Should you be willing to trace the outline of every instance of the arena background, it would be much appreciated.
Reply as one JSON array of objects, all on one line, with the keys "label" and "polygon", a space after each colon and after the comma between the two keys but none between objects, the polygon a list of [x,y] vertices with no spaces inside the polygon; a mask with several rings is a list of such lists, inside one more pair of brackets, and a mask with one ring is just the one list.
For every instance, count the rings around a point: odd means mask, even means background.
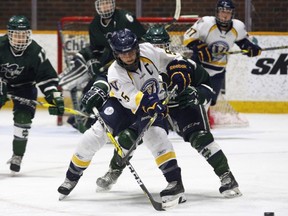
[{"label": "arena background", "polygon": [[[29,1],[25,0],[19,0],[7,1],[1,0],[0,29],[5,29],[6,27],[7,19],[14,14],[22,14],[26,16],[31,20],[36,17],[37,19],[37,25],[32,27],[38,30],[56,30],[57,21],[64,16],[92,16],[96,13],[93,0],[72,0],[68,1],[62,0],[57,0],[41,1],[33,0]],[[259,0],[234,0],[236,8],[236,18],[245,21],[245,2],[251,2],[251,19],[252,23],[251,27],[251,31],[282,31],[286,32],[288,28],[288,0],[271,0],[267,1]],[[145,17],[149,16],[158,17],[162,17],[173,16],[175,8],[175,0],[170,0],[116,0],[116,6],[122,8]],[[182,6],[181,15],[197,15],[201,16],[210,15],[214,15],[216,0],[181,0]],[[141,2],[141,11],[136,11],[136,4],[138,4],[138,9]],[[38,11],[34,13],[32,18],[32,11]]]}]

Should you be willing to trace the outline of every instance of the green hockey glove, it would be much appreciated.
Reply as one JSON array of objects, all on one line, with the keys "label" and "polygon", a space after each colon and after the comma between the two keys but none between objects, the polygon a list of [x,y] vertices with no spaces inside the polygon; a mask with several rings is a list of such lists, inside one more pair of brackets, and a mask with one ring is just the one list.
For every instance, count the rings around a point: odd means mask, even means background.
[{"label": "green hockey glove", "polygon": [[179,94],[177,99],[179,104],[179,107],[182,109],[192,105],[198,105],[199,103],[199,96],[197,91],[194,87],[190,86],[184,90],[181,94]]},{"label": "green hockey glove", "polygon": [[93,107],[100,108],[102,105],[107,99],[109,95],[110,87],[108,83],[104,81],[100,80],[102,81],[96,81],[91,88],[87,93],[83,95],[81,101],[83,106],[88,113],[92,113],[92,111]]},{"label": "green hockey glove", "polygon": [[52,106],[48,108],[49,114],[52,115],[63,115],[64,113],[64,100],[61,92],[57,91],[51,91],[47,93],[45,98],[47,102],[56,106]]}]

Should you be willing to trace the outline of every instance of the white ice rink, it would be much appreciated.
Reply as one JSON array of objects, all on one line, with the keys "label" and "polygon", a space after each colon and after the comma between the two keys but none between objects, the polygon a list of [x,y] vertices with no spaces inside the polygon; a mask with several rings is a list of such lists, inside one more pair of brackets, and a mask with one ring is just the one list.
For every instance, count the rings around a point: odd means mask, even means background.
[{"label": "white ice rink", "polygon": [[[12,154],[12,141],[13,133],[12,112],[5,110],[0,110],[0,216],[110,216],[117,215],[130,216],[155,215],[168,216],[172,215],[199,216],[263,216],[265,212],[275,212],[275,216],[288,216],[288,115],[275,115],[245,114],[250,123],[250,127],[233,129],[213,129],[216,140],[226,154],[231,168],[240,186],[243,196],[239,198],[231,199],[222,198],[218,191],[220,184],[219,180],[205,160],[187,143],[182,142],[176,135],[170,137],[173,142],[178,158],[178,162],[182,169],[183,180],[186,191],[187,202],[165,212],[156,212],[127,168],[109,193],[95,193],[95,180],[106,172],[113,149],[112,145],[108,144],[96,154],[90,166],[86,171],[76,187],[66,200],[58,201],[58,195],[57,189],[64,179],[69,162],[78,140],[81,135],[67,125],[61,127],[57,126],[55,117],[49,116],[47,112],[39,110],[34,120],[20,174],[11,178],[9,167],[6,163]],[[147,188],[157,200],[161,200],[158,193],[167,186],[163,176],[157,168],[150,153],[145,146],[139,146],[131,162]]]}]

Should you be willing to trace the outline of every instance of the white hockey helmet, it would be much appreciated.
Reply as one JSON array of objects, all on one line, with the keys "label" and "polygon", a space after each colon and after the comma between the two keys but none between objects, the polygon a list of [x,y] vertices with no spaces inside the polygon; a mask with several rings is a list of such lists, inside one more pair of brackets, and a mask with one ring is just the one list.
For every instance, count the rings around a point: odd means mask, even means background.
[{"label": "white hockey helmet", "polygon": [[106,19],[111,18],[114,13],[115,9],[115,0],[96,0],[95,3],[95,7],[97,12],[100,16],[102,18]]}]

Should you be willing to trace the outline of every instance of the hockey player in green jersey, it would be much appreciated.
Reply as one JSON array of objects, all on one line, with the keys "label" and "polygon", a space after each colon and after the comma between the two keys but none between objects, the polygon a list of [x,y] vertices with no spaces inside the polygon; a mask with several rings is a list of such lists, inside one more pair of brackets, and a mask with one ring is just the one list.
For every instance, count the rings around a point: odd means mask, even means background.
[{"label": "hockey player in green jersey", "polygon": [[[117,9],[115,5],[115,0],[96,0],[95,3],[97,14],[89,25],[89,33],[90,45],[80,50],[72,60],[70,70],[60,76],[60,84],[64,90],[70,91],[78,86],[78,84],[83,84],[83,82],[89,82],[83,90],[84,93],[89,90],[96,78],[101,73],[99,69],[108,68],[107,65],[111,64],[114,59],[108,43],[108,39],[114,31],[126,28],[129,29],[136,34],[136,35],[139,40],[146,31],[144,28],[131,12],[121,9]],[[74,116],[71,117],[67,121],[76,128],[81,128],[80,131],[83,132],[87,129],[79,126],[75,121]],[[86,126],[90,128],[90,125]]]},{"label": "hockey player in green jersey", "polygon": [[[56,72],[47,58],[45,52],[42,47],[37,44],[31,37],[32,32],[31,30],[30,23],[26,17],[21,15],[15,15],[10,18],[7,26],[8,30],[7,34],[0,37],[0,109],[2,108],[10,95],[21,97],[31,100],[37,100],[37,92],[36,83],[44,95],[47,102],[56,105],[49,108],[49,113],[52,115],[63,115],[64,111],[64,102],[61,93],[57,90],[58,84],[58,77]],[[13,154],[11,158],[7,163],[10,164],[10,170],[13,172],[19,172],[23,156],[25,152],[32,121],[34,117],[36,108],[34,104],[23,103],[13,99],[14,106],[13,107],[14,135],[13,144]]]}]

